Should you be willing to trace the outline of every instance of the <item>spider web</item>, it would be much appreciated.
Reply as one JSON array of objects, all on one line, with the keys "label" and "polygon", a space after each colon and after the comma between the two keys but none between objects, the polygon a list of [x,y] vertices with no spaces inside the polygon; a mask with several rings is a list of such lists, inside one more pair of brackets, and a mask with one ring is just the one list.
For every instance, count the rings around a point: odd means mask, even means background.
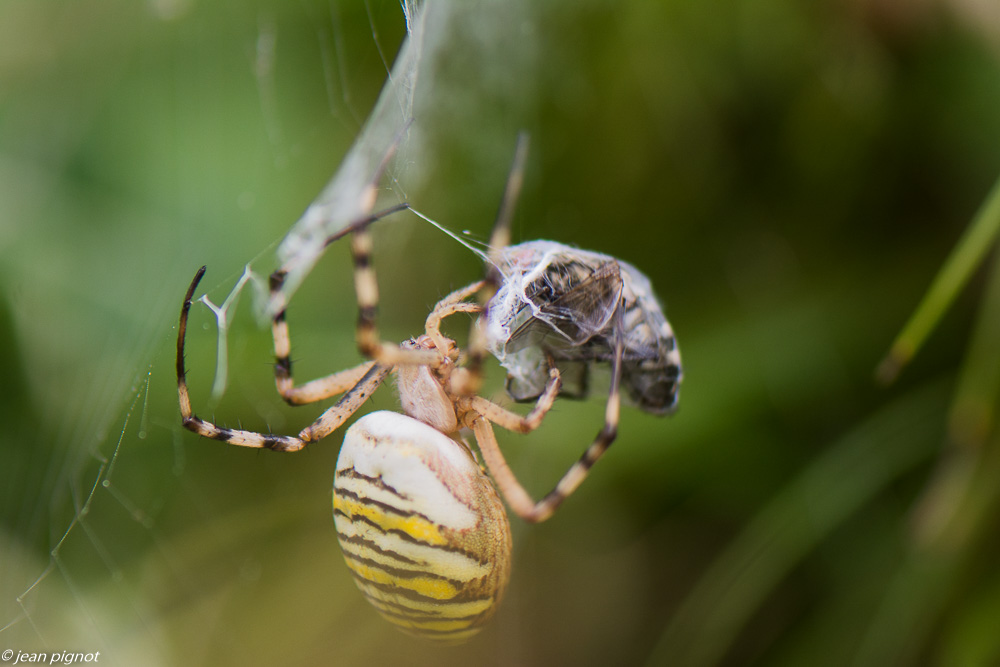
[{"label": "spider web", "polygon": [[[486,86],[509,98],[531,55],[528,40],[502,73],[497,52],[525,15],[521,3],[303,3],[293,8],[277,2],[251,8],[197,6],[184,0],[158,0],[147,4],[111,3],[89,15],[79,8],[37,7],[12,20],[23,36],[7,40],[5,80],[16,93],[4,100],[7,128],[0,132],[0,286],[0,367],[5,373],[5,441],[0,449],[3,509],[0,527],[0,652],[79,653],[103,664],[339,663],[354,664],[395,634],[365,608],[340,560],[330,517],[329,490],[336,445],[293,461],[216,448],[194,439],[178,425],[172,354],[182,288],[200,262],[209,264],[208,294],[218,304],[249,265],[257,278],[278,263],[291,268],[287,296],[314,270],[326,237],[357,217],[360,193],[392,140],[410,123],[384,182],[394,202],[421,193],[436,169],[435,145],[443,135],[455,144],[477,135],[471,150],[488,156],[494,190],[499,193],[516,133],[531,121],[516,104],[505,112],[506,120],[485,132],[474,122],[485,104],[469,98],[466,81],[449,81],[443,63],[455,47],[480,64]],[[220,307],[231,333],[225,356],[234,367],[226,395],[209,400],[216,322],[207,308],[196,307],[188,335],[193,394],[200,414],[262,430],[297,430],[309,418],[280,406],[270,382],[269,335],[256,327],[249,308]],[[300,330],[292,329],[297,355],[326,357],[331,369],[353,362],[353,317],[313,326],[308,310],[354,312],[345,249],[332,247],[316,286],[302,295]],[[418,327],[429,302],[452,286],[445,281],[417,294],[405,330]],[[416,225],[401,225],[385,253],[402,261]],[[433,276],[464,284],[477,273],[452,274],[445,261]],[[43,25],[50,32],[51,54],[32,45]],[[263,639],[295,627],[290,643]],[[296,211],[318,191],[319,195],[288,231]],[[477,230],[485,236],[492,218],[487,212]],[[247,631],[238,641],[227,627]],[[131,31],[114,29],[131,19]]]}]

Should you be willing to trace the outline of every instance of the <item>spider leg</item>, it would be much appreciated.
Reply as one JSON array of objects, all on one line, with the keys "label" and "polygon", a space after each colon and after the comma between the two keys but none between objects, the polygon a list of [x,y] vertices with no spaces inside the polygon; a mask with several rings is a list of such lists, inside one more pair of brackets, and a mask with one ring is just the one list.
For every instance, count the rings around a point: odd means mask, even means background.
[{"label": "spider leg", "polygon": [[481,304],[464,301],[484,287],[485,281],[479,281],[457,290],[446,296],[437,303],[425,322],[425,333],[433,341],[435,346],[441,354],[447,355],[450,347],[449,340],[441,334],[440,329],[441,322],[447,317],[460,312],[466,312],[473,313],[482,311]]},{"label": "spider leg", "polygon": [[524,179],[524,173],[530,141],[528,133],[522,131],[518,136],[515,151],[504,192],[491,235],[489,246],[491,259],[495,259],[498,254],[510,244],[512,218],[514,208],[520,195]]},{"label": "spider leg", "polygon": [[507,430],[522,433],[528,433],[538,428],[541,422],[553,405],[561,386],[561,379],[559,369],[552,365],[549,372],[549,379],[543,392],[532,409],[526,416],[509,410],[481,396],[476,396],[460,399],[459,405],[462,412],[469,412],[485,418]]},{"label": "spider leg", "polygon": [[[484,313],[489,301],[497,291],[501,277],[497,268],[500,253],[509,245],[511,235],[510,231],[514,208],[519,197],[523,182],[529,144],[529,135],[525,132],[520,132],[504,192],[491,235],[486,270],[486,276],[479,295],[479,302]],[[470,330],[468,346],[468,385],[462,391],[463,395],[471,396],[478,393],[481,383],[483,363],[488,353],[484,317],[479,317],[473,323]]]},{"label": "spider leg", "polygon": [[272,330],[275,354],[275,383],[278,392],[286,402],[292,405],[302,405],[326,399],[346,391],[359,382],[375,363],[371,361],[365,362],[355,367],[316,379],[299,386],[295,385],[292,375],[291,348],[289,330],[286,318],[287,309],[281,291],[286,272],[278,269],[270,277],[270,290],[272,302],[281,306],[272,320]]},{"label": "spider leg", "polygon": [[616,438],[620,409],[620,387],[624,341],[621,314],[624,308],[620,306],[616,317],[614,358],[612,364],[612,377],[608,400],[606,404],[604,426],[580,458],[570,467],[552,490],[538,502],[534,501],[517,479],[507,463],[498,445],[488,414],[474,415],[471,425],[484,460],[499,488],[513,511],[526,521],[534,523],[543,521],[551,517],[560,504],[580,486],[594,464],[607,450]]},{"label": "spider leg", "polygon": [[[452,371],[452,393],[457,393],[456,408],[460,414],[472,413],[484,416],[490,421],[512,431],[523,433],[527,433],[536,429],[552,406],[561,387],[561,373],[550,358],[549,380],[543,392],[539,397],[535,406],[528,415],[522,415],[506,409],[499,405],[478,395],[468,396],[463,395],[460,390],[468,385],[467,368],[457,368]],[[482,305],[465,300],[482,288],[486,281],[479,281],[455,291],[439,301],[425,322],[425,332],[441,354],[447,356],[454,343],[440,333],[440,322],[447,317],[460,312],[476,313],[482,311]]]},{"label": "spider leg", "polygon": [[[390,345],[380,345],[375,354],[368,355],[372,360],[350,369],[329,375],[296,387],[291,374],[290,339],[286,320],[287,302],[282,290],[289,268],[283,267],[273,273],[270,279],[271,303],[275,313],[272,323],[272,332],[275,348],[275,379],[278,392],[292,405],[310,403],[343,393],[337,404],[324,411],[316,421],[296,437],[267,435],[251,431],[223,428],[198,417],[192,412],[183,359],[186,328],[192,296],[205,271],[202,266],[189,286],[181,312],[177,346],[177,371],[179,402],[184,427],[202,436],[242,446],[276,449],[282,451],[297,451],[308,443],[327,436],[355,412],[388,375],[394,363],[427,363],[427,354],[436,362],[438,356],[433,352],[405,351]],[[360,196],[360,210],[365,214],[326,239],[324,246],[348,234],[352,235],[352,247],[356,269],[360,262],[370,265],[370,260],[359,259],[358,245],[363,248],[366,240],[370,257],[370,242],[366,229],[374,221],[408,207],[404,202],[373,214],[379,182],[409,124],[407,124],[392,142]],[[364,271],[356,271],[356,281],[363,321],[377,302],[377,289],[372,271],[369,285]],[[361,298],[363,292],[369,301]]]},{"label": "spider leg", "polygon": [[[356,332],[356,339],[359,350],[363,355],[383,366],[408,365],[424,365],[437,366],[441,361],[436,351],[405,350],[395,344],[381,341],[377,325],[377,314],[379,297],[376,277],[372,260],[372,243],[367,224],[356,224],[343,231],[351,236],[350,246],[354,268],[354,281],[359,310]],[[375,204],[378,183],[389,163],[403,134],[410,127],[408,122],[384,155],[362,197],[361,210],[370,214]],[[331,237],[328,243],[336,239]]]},{"label": "spider leg", "polygon": [[354,266],[355,289],[359,307],[359,313],[356,331],[356,338],[359,351],[365,356],[384,366],[407,365],[424,365],[436,367],[441,363],[440,355],[434,350],[413,350],[401,349],[398,345],[382,341],[377,327],[377,316],[379,295],[376,277],[372,259],[372,240],[366,228],[359,228],[351,234],[351,249]]},{"label": "spider leg", "polygon": [[194,292],[205,272],[204,266],[196,274],[186,293],[181,311],[178,328],[176,366],[179,403],[183,427],[199,435],[230,444],[254,448],[264,448],[279,451],[298,451],[310,442],[323,438],[338,427],[358,409],[390,372],[392,368],[373,364],[354,385],[350,387],[337,404],[327,410],[310,426],[305,429],[297,436],[265,434],[247,430],[222,427],[198,417],[193,413],[186,378],[184,359],[184,347],[188,317]]},{"label": "spider leg", "polygon": [[[353,368],[326,376],[296,387],[292,375],[290,339],[286,318],[288,305],[282,289],[288,272],[288,267],[282,267],[272,273],[269,280],[270,301],[275,312],[272,322],[272,333],[275,351],[275,381],[278,392],[287,403],[294,405],[302,405],[322,400],[345,391],[358,382],[373,366],[374,362],[365,362]],[[327,238],[324,243],[325,247],[345,236],[364,229],[373,223],[396,212],[409,208],[409,204],[404,202],[360,218]],[[362,195],[363,207],[369,211],[374,206],[378,182],[395,150],[397,138],[378,166],[372,180]]]},{"label": "spider leg", "polygon": [[379,363],[374,363],[361,379],[335,404],[322,413],[315,422],[301,431],[298,437],[305,443],[311,442],[324,438],[338,428],[352,415],[358,410],[361,406],[382,383],[393,368]]}]

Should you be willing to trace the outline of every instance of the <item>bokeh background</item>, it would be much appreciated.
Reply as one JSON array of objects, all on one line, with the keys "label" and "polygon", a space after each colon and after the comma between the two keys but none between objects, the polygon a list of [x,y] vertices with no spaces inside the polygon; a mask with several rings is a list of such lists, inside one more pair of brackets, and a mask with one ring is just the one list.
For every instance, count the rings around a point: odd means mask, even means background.
[{"label": "bokeh background", "polygon": [[[874,371],[1000,175],[1000,12],[990,0],[871,0],[724,2],[709,0],[455,3],[453,22],[434,27],[443,42],[421,90],[434,104],[423,107],[424,152],[407,153],[408,201],[452,229],[487,238],[519,129],[531,131],[532,146],[514,238],[550,238],[624,258],[651,276],[678,336],[686,370],[679,413],[665,420],[624,409],[618,442],[553,520],[533,527],[514,520],[516,551],[511,589],[492,625],[465,646],[442,648],[405,637],[378,617],[357,592],[339,553],[329,502],[338,436],[294,456],[249,451],[199,439],[179,428],[173,372],[175,322],[185,286],[198,265],[210,266],[203,288],[218,304],[250,263],[263,276],[273,268],[275,245],[333,174],[378,96],[406,29],[398,2],[5,1],[0,11],[0,650],[101,652],[100,664],[219,665],[317,664],[984,665],[1000,663],[998,356],[1000,282],[992,260],[977,269],[914,360],[891,386],[877,384]],[[244,292],[229,335],[230,384],[222,401],[211,399],[216,339],[214,317],[200,304],[193,311],[187,359],[196,411],[231,425],[294,434],[320,410],[286,407],[273,391],[271,341]],[[397,341],[416,333],[436,298],[480,275],[476,256],[415,217],[403,215],[375,229],[384,334]],[[289,311],[297,375],[304,380],[356,363],[352,286],[347,248],[334,244],[299,291]],[[501,440],[512,466],[533,493],[545,493],[600,429],[603,402],[596,396],[585,402],[561,402],[539,432]],[[391,410],[396,401],[387,386],[372,403]],[[488,394],[502,396],[499,369],[492,368]]]}]

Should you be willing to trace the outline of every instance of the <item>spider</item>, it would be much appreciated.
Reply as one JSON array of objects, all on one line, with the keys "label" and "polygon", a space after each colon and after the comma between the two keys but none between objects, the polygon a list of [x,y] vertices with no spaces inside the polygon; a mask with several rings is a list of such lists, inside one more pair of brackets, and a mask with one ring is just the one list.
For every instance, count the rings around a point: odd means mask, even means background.
[{"label": "spider", "polygon": [[[546,357],[544,385],[528,415],[517,414],[477,394],[490,341],[485,317],[473,318],[466,351],[440,331],[443,319],[462,312],[480,316],[503,283],[503,276],[489,268],[485,278],[453,292],[437,303],[426,320],[423,334],[398,345],[381,340],[377,323],[378,290],[368,226],[377,219],[405,207],[405,203],[373,215],[376,189],[388,155],[376,172],[364,194],[363,216],[326,242],[349,235],[358,308],[356,343],[368,362],[297,386],[293,379],[286,309],[281,290],[287,270],[281,268],[270,277],[271,301],[278,304],[272,323],[275,354],[275,380],[278,393],[291,405],[306,405],[341,395],[337,402],[296,435],[276,435],[219,426],[193,414],[186,380],[184,342],[191,301],[205,269],[199,270],[188,288],[181,311],[177,344],[177,382],[182,425],[200,436],[240,446],[293,452],[330,435],[355,413],[391,372],[395,372],[403,415],[380,410],[360,418],[345,434],[334,483],[334,515],[345,558],[362,592],[384,617],[410,632],[435,639],[461,640],[478,630],[496,610],[509,577],[511,544],[509,524],[495,489],[466,444],[452,436],[465,427],[473,433],[485,465],[510,508],[527,522],[544,521],[579,485],[616,436],[620,401],[619,386],[626,338],[611,336],[612,381],[603,427],[592,444],[546,496],[536,503],[516,478],[501,453],[491,424],[523,434],[536,429],[552,406],[563,383],[555,360]],[[521,185],[527,143],[521,136],[490,243],[489,267],[499,266],[508,243],[511,210]]]},{"label": "spider", "polygon": [[[464,427],[474,431],[482,452],[498,447],[490,423],[523,433],[534,430],[551,407],[561,384],[556,369],[534,408],[523,417],[475,394],[484,349],[464,355],[455,342],[441,333],[441,320],[458,313],[479,313],[483,307],[469,299],[488,286],[488,281],[478,281],[443,298],[427,317],[424,334],[398,345],[381,341],[377,324],[378,292],[367,225],[403,205],[358,220],[327,242],[349,234],[359,312],[356,334],[359,349],[370,361],[298,386],[293,380],[288,327],[280,290],[287,271],[278,269],[270,278],[271,299],[280,305],[271,323],[275,349],[275,379],[278,392],[291,405],[311,404],[341,394],[340,399],[297,435],[276,435],[219,426],[194,414],[186,381],[184,344],[191,301],[206,268],[198,270],[185,295],[178,328],[177,351],[178,396],[183,427],[201,436],[239,446],[293,452],[328,436],[353,415],[393,370],[397,376],[397,388],[404,415],[381,410],[362,417],[347,431],[338,460],[334,484],[334,518],[345,559],[363,593],[383,616],[410,633],[438,640],[459,641],[476,632],[496,610],[509,578],[511,555],[510,526],[497,492],[465,443],[451,436]],[[365,194],[365,210],[372,211],[382,163]]]},{"label": "spider", "polygon": [[[178,337],[178,386],[183,426],[202,436],[242,446],[291,452],[334,432],[395,369],[403,414],[380,410],[360,418],[346,433],[336,467],[333,502],[335,523],[344,556],[361,591],[384,617],[411,634],[449,643],[464,640],[482,628],[496,610],[509,579],[512,546],[509,523],[497,492],[465,443],[450,436],[464,426],[489,430],[489,420],[521,433],[535,429],[554,401],[560,383],[556,371],[534,409],[526,416],[517,415],[480,397],[460,395],[453,387],[463,374],[458,347],[440,332],[441,320],[455,313],[479,311],[480,305],[465,300],[484,286],[476,282],[441,299],[426,320],[424,334],[395,347],[379,341],[375,321],[367,317],[375,305],[362,306],[357,334],[374,360],[296,387],[284,351],[289,344],[283,313],[275,317],[276,379],[282,397],[296,405],[324,400],[342,392],[340,400],[296,436],[282,436],[221,427],[195,416],[191,411],[183,361],[184,337],[191,300],[204,271],[203,267],[191,282],[182,307]],[[359,292],[374,288],[374,276],[369,259],[355,253]],[[364,250],[364,242],[352,244],[355,251]]]}]

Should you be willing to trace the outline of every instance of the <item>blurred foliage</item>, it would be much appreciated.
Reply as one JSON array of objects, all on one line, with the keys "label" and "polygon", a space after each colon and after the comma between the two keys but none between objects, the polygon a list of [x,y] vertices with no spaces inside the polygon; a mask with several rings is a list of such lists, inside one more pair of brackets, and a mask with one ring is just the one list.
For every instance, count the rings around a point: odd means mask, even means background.
[{"label": "blurred foliage", "polygon": [[[519,129],[532,132],[532,150],[514,238],[550,238],[622,257],[650,275],[678,335],[686,370],[680,412],[666,421],[624,409],[619,439],[582,488],[545,525],[516,525],[512,587],[494,624],[465,646],[443,649],[404,637],[379,618],[356,591],[339,554],[329,506],[337,436],[295,456],[250,452],[197,439],[179,427],[173,373],[174,325],[184,288],[198,265],[210,266],[204,289],[219,303],[249,262],[266,275],[275,244],[334,172],[377,96],[405,28],[396,2],[6,1],[0,7],[0,410],[6,424],[0,448],[0,650],[100,650],[109,664],[318,664],[983,665],[1000,663],[998,558],[1000,270],[987,242],[963,265],[969,284],[942,302],[938,325],[894,384],[879,387],[872,375],[1000,175],[1000,18],[992,5],[944,0],[734,3],[706,0],[469,3],[467,23],[448,34],[434,87],[433,160],[409,155],[421,185],[406,193],[412,204],[453,229],[487,236]],[[230,391],[217,405],[209,400],[215,323],[205,307],[193,309],[188,358],[195,409],[224,423],[296,433],[319,409],[284,407],[273,390],[270,334],[257,326],[246,298],[232,327]],[[479,276],[478,259],[427,225],[403,215],[375,229],[385,336],[412,336],[437,297]],[[353,363],[354,306],[347,249],[335,244],[296,296],[289,313],[297,372],[305,380]],[[538,434],[502,438],[512,466],[536,495],[546,491],[600,428],[601,401],[562,402]],[[395,406],[386,388],[374,398],[375,408]],[[496,367],[488,390],[501,395]]]}]

